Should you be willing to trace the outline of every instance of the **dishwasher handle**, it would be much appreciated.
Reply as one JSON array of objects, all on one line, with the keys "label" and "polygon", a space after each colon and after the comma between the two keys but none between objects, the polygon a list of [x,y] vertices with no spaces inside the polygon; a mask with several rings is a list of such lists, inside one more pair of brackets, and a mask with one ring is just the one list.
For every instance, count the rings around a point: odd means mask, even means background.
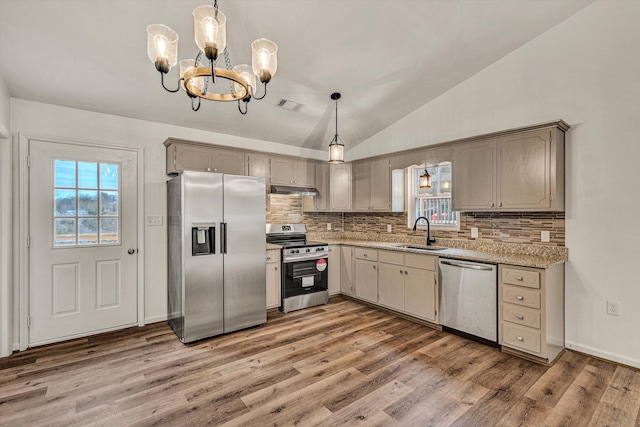
[{"label": "dishwasher handle", "polygon": [[493,270],[493,266],[486,266],[474,264],[465,264],[457,263],[452,261],[444,260],[440,260],[441,265],[442,264],[463,268],[485,271],[489,271]]}]

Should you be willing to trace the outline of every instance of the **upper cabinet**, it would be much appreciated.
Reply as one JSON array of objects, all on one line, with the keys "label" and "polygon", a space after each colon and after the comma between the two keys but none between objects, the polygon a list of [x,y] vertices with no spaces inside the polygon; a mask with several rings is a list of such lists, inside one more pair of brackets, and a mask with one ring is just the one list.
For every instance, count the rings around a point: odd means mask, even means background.
[{"label": "upper cabinet", "polygon": [[189,170],[225,173],[239,175],[245,175],[245,169],[244,152],[231,149],[226,149],[208,145],[170,139],[165,142],[167,149],[166,168],[168,174],[176,174],[185,170]]},{"label": "upper cabinet", "polygon": [[353,211],[391,211],[391,171],[389,159],[382,159],[358,161],[353,163]]},{"label": "upper cabinet", "polygon": [[300,158],[295,158],[271,156],[271,183],[274,184],[298,186],[314,186],[315,180],[315,162]]},{"label": "upper cabinet", "polygon": [[452,195],[453,209],[460,211],[564,211],[564,129],[559,127],[546,128],[514,133],[494,139],[489,139],[461,144],[454,148],[452,167]]},{"label": "upper cabinet", "polygon": [[257,153],[246,153],[247,174],[250,176],[261,177],[265,178],[266,182],[269,183],[270,173],[270,158],[269,156]]},{"label": "upper cabinet", "polygon": [[351,184],[352,186],[352,171],[350,163],[334,164],[330,164],[326,162],[317,162],[315,166],[315,187],[319,192],[319,196],[312,197],[310,196],[303,198],[303,212],[340,212],[351,211],[352,195]]}]

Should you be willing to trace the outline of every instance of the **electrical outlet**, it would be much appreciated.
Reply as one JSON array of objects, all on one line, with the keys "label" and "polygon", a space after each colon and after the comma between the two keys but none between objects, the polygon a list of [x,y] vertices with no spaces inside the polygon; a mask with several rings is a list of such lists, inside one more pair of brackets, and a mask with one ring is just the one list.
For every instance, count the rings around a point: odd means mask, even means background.
[{"label": "electrical outlet", "polygon": [[163,218],[164,217],[160,216],[151,215],[146,217],[146,225],[149,226],[162,226],[163,224]]},{"label": "electrical outlet", "polygon": [[332,228],[332,224],[331,223],[327,223],[327,229],[329,232]]},{"label": "electrical outlet", "polygon": [[620,306],[618,302],[611,301],[607,301],[607,314],[610,315],[619,316],[620,314]]},{"label": "electrical outlet", "polygon": [[550,231],[541,231],[541,242],[550,242]]},{"label": "electrical outlet", "polygon": [[387,232],[391,233],[392,231],[392,226],[393,225],[389,224],[387,226]]},{"label": "electrical outlet", "polygon": [[471,227],[471,238],[475,238],[474,239],[478,238],[478,228],[476,227]]}]

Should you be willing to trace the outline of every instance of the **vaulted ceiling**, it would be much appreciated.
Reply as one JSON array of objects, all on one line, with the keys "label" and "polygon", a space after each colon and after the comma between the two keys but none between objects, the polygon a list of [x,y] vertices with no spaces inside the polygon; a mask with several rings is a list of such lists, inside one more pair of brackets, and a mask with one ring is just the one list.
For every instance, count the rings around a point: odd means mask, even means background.
[{"label": "vaulted ceiling", "polygon": [[[0,0],[0,69],[12,97],[116,115],[323,150],[334,135],[334,104],[329,95],[337,90],[342,93],[339,109],[339,133],[348,150],[521,46],[591,3],[586,0],[219,0],[219,9],[226,14],[228,47],[232,64],[250,63],[250,41],[264,36],[279,45],[278,72],[268,87],[268,96],[261,101],[251,100],[247,116],[239,115],[235,103],[204,102],[198,113],[191,110],[189,98],[182,91],[173,95],[161,89],[160,76],[146,55],[146,25],[163,22],[179,33],[179,59],[196,57],[197,49],[192,36],[192,10],[204,0]],[[304,104],[298,113],[275,106],[282,98]],[[167,86],[177,86],[177,66],[168,74]]]}]

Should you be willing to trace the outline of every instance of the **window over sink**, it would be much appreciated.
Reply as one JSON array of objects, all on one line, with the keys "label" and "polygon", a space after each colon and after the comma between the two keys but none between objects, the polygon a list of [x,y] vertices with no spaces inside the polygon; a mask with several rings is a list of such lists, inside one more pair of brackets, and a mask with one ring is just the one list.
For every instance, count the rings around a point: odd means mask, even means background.
[{"label": "window over sink", "polygon": [[[431,188],[420,188],[419,184],[419,180],[425,169],[424,165],[409,167],[407,191],[407,200],[409,201],[408,212],[408,227],[412,228],[416,218],[424,216],[429,219],[431,227],[453,230],[459,229],[459,213],[452,210],[451,190],[452,186],[451,162],[443,162],[436,165],[427,167],[427,171],[431,176]],[[419,228],[422,228],[419,223]]]}]

